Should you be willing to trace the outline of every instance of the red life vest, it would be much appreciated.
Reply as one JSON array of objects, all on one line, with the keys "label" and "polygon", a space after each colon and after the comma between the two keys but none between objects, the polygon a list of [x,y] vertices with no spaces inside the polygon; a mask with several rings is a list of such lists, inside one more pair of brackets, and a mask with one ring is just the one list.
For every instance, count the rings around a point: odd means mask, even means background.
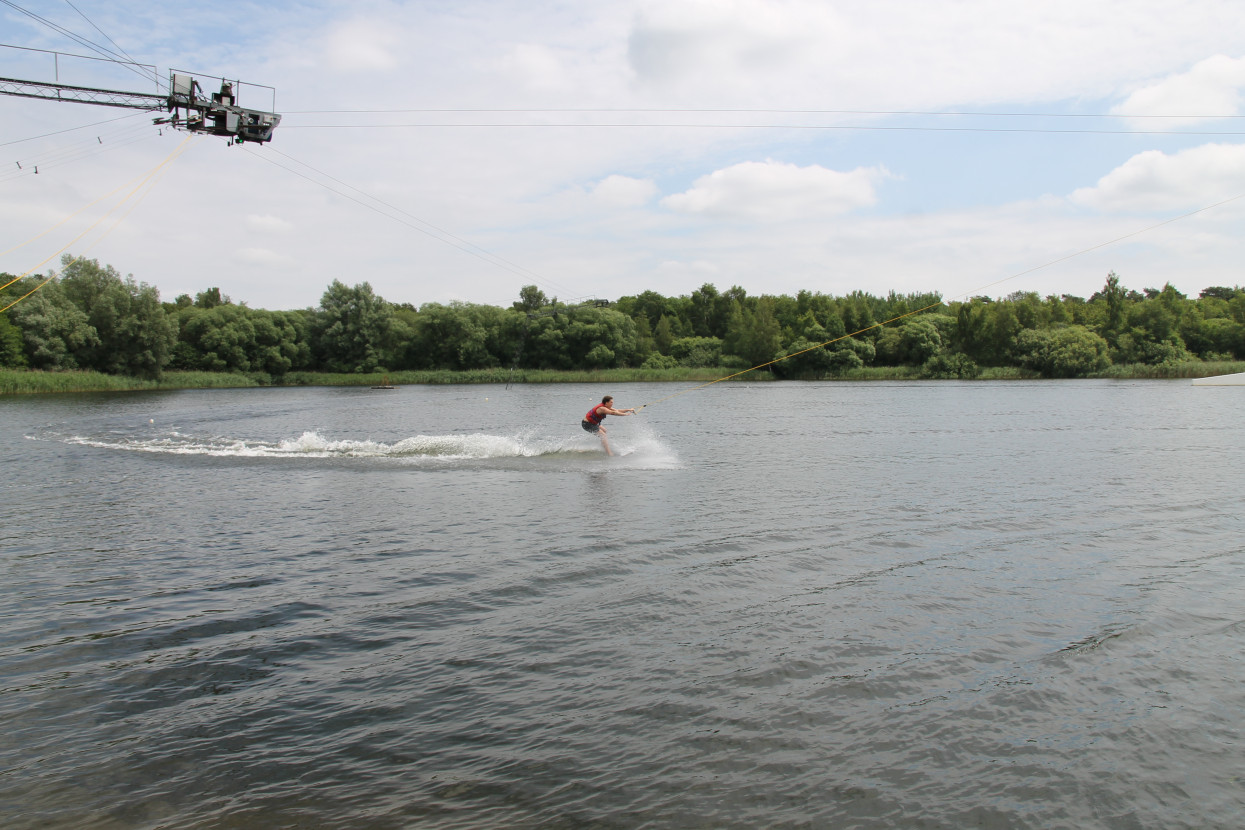
[{"label": "red life vest", "polygon": [[591,409],[585,416],[584,420],[585,420],[595,425],[600,425],[603,420],[606,416],[605,414],[598,414],[596,410],[604,404],[598,404]]}]

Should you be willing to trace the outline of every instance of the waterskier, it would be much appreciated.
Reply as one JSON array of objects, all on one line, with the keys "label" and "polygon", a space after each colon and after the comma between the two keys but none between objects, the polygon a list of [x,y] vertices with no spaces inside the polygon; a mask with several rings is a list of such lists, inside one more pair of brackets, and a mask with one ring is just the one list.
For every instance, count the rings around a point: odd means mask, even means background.
[{"label": "waterskier", "polygon": [[605,395],[600,404],[590,409],[584,418],[581,425],[584,430],[599,435],[608,457],[613,455],[607,440],[607,431],[602,425],[603,419],[608,415],[623,416],[636,413],[635,408],[617,409],[612,407],[613,396]]}]

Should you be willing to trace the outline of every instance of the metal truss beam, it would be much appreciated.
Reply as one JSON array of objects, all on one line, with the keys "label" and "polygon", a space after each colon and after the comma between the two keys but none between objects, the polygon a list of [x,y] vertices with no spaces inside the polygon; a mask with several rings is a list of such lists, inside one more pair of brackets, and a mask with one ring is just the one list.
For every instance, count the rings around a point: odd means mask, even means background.
[{"label": "metal truss beam", "polygon": [[41,99],[74,102],[151,111],[167,109],[169,101],[168,96],[162,95],[110,90],[5,78],[0,78],[0,94]]}]

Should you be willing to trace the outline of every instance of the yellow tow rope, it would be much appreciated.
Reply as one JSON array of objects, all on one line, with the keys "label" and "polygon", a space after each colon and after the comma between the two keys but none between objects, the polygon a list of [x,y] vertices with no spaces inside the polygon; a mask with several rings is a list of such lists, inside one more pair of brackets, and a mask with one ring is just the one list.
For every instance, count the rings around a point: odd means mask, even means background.
[{"label": "yellow tow rope", "polygon": [[[185,139],[158,165],[139,178],[134,186],[119,202],[111,207],[98,219],[61,248],[25,272],[19,275],[0,287],[1,291],[23,279],[66,250],[100,225],[116,210],[126,203],[141,189],[149,183],[154,183],[156,176],[184,151],[193,136],[187,135]],[[40,238],[88,208],[111,196],[127,185],[122,185],[70,215],[47,230],[5,252],[6,254]],[[133,201],[129,209],[116,220],[90,247],[94,246],[108,236],[134,209],[151,190],[151,188]],[[50,275],[32,289],[4,307],[0,309],[0,313],[6,311],[44,287],[54,279],[54,275]],[[85,258],[86,251],[73,259],[73,263]]]}]

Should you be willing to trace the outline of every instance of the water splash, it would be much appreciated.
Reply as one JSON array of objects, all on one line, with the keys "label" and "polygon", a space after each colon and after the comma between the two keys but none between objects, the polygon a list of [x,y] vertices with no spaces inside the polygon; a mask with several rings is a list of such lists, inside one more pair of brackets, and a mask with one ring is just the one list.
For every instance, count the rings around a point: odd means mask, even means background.
[{"label": "water splash", "polygon": [[296,438],[272,440],[248,439],[225,436],[197,436],[170,431],[157,435],[76,435],[59,437],[67,443],[104,449],[157,454],[245,458],[324,459],[377,459],[408,463],[537,459],[555,459],[608,462],[620,466],[642,466],[646,468],[670,468],[678,465],[677,456],[662,440],[648,431],[642,429],[639,434],[612,444],[617,457],[607,460],[599,443],[590,437],[553,437],[524,433],[515,435],[471,434],[416,435],[389,442],[366,439],[334,439],[313,431],[305,431]]}]

